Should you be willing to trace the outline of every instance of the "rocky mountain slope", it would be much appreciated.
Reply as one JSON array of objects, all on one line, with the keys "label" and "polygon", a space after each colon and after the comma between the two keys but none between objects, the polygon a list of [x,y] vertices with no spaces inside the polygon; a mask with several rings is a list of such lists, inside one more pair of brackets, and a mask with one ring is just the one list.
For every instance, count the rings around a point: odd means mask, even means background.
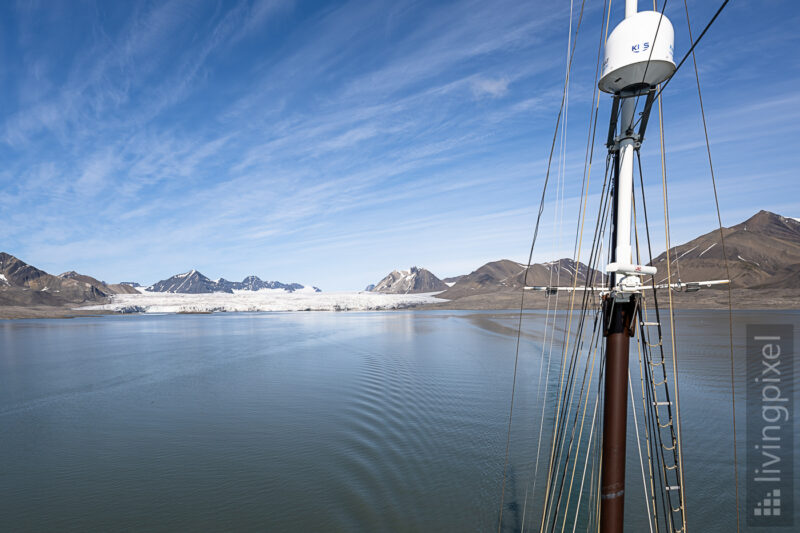
[{"label": "rocky mountain slope", "polygon": [[419,268],[415,266],[408,270],[400,271],[396,270],[392,272],[385,277],[370,290],[376,292],[395,294],[407,294],[433,292],[446,290],[448,287],[445,283],[425,268]]},{"label": "rocky mountain slope", "polygon": [[[287,284],[276,281],[264,281],[256,276],[253,275],[245,277],[241,282],[231,282],[221,278],[216,284],[234,290],[243,290],[256,291],[264,289],[282,289],[291,292],[305,288],[300,283],[291,283]],[[315,292],[322,292],[315,287],[314,286]]]},{"label": "rocky mountain slope", "polygon": [[0,256],[0,305],[18,306],[47,305],[59,306],[69,303],[78,303],[103,299],[111,293],[101,289],[104,285],[99,281],[99,287],[80,279],[64,278],[52,275],[28,264],[12,255],[2,252]]},{"label": "rocky mountain slope", "polygon": [[74,271],[68,271],[57,276],[63,279],[71,279],[81,281],[90,285],[107,295],[114,294],[135,294],[139,292],[134,287],[129,284],[120,283],[118,284],[108,284],[90,276],[81,274]]},{"label": "rocky mountain slope", "polygon": [[[766,211],[761,211],[749,219],[732,227],[723,229],[733,289],[800,289],[800,220],[785,217]],[[714,230],[693,240],[670,249],[671,270],[674,280],[697,281],[727,278],[719,231]],[[517,291],[525,284],[525,265],[509,260],[489,262],[468,275],[452,278],[457,282],[436,297],[453,300],[474,296]],[[591,270],[584,263],[577,264],[569,258],[556,261],[531,265],[527,278],[527,285],[571,285],[576,274],[578,286],[585,284],[587,275],[591,275],[595,285],[605,283],[601,272]],[[659,269],[656,278],[660,283],[667,278],[666,253],[662,253],[652,262]],[[715,288],[726,288],[722,285]]]},{"label": "rocky mountain slope", "polygon": [[[744,222],[723,230],[732,288],[783,289],[800,288],[800,221],[762,210]],[[670,268],[673,278],[688,281],[723,279],[727,277],[719,230],[714,230],[682,245],[670,249]],[[657,279],[660,281],[667,278],[666,253],[662,253],[652,261],[658,269]]]},{"label": "rocky mountain slope", "polygon": [[186,293],[191,294],[202,293],[223,292],[232,293],[233,290],[223,285],[218,285],[216,281],[212,280],[194,269],[186,273],[178,274],[164,280],[159,281],[146,289],[147,291],[152,292]]},{"label": "rocky mountain slope", "polygon": [[[531,265],[526,279],[525,275],[526,265],[513,261],[505,259],[488,263],[469,274],[458,277],[454,285],[438,296],[442,298],[455,299],[480,294],[518,290],[525,285],[571,285],[577,272],[577,285],[584,285],[590,269],[582,263],[577,263],[570,259],[565,258],[555,261]],[[600,273],[595,272],[595,284],[601,282]]]},{"label": "rocky mountain slope", "polygon": [[520,288],[519,283],[515,280],[525,271],[525,265],[505,259],[485,264],[469,274],[460,277],[453,286],[438,296],[445,298],[457,298],[471,294],[499,291]]}]

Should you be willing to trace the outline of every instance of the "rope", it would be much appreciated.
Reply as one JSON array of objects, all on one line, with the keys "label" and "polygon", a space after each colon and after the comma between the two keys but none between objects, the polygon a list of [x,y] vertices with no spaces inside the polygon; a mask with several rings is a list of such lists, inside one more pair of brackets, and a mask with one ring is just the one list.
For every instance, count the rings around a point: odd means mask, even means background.
[{"label": "rope", "polygon": [[592,421],[589,433],[589,440],[587,444],[587,450],[578,495],[578,500],[576,504],[576,508],[575,517],[573,523],[573,533],[576,531],[578,517],[583,493],[586,475],[590,454],[590,450],[594,434],[595,434],[595,424],[597,416],[600,394],[598,393],[595,397],[595,403],[593,411]]},{"label": "rope", "polygon": [[697,40],[693,42],[690,48],[678,64],[675,70],[669,78],[664,82],[656,93],[656,97],[659,97],[664,89],[675,76],[690,54],[693,54],[694,49],[729,2],[729,0],[724,0],[714,15],[704,28]]},{"label": "rope", "polygon": [[[676,432],[676,444],[678,459],[676,466],[683,465],[680,425],[679,393],[675,337],[674,308],[672,298],[672,291],[668,289],[670,329],[673,372],[674,379],[676,422],[675,426]],[[667,187],[664,140],[663,115],[662,101],[659,94],[658,98],[659,110],[659,129],[662,181],[663,199],[665,218],[665,234],[668,284],[671,284],[670,246],[669,223],[668,194]],[[678,468],[680,487],[684,487],[683,468]],[[685,499],[683,489],[680,493],[681,504],[680,508],[685,510]],[[684,510],[682,514],[682,530],[686,532],[686,514]]]},{"label": "rope", "polygon": [[632,406],[632,410],[637,444],[638,453],[639,457],[643,484],[643,489],[645,493],[645,506],[647,513],[649,529],[651,533],[653,533],[653,520],[647,500],[648,493],[645,475],[639,432],[638,419],[636,413],[636,405],[634,397],[631,377],[629,368],[628,373],[628,383]]},{"label": "rope", "polygon": [[[650,489],[652,496],[653,515],[655,518],[652,523],[655,528],[655,532],[658,533],[657,508],[656,503],[653,461],[653,455],[651,451],[653,447],[647,422],[649,411],[646,398],[645,385],[645,363],[642,351],[642,343],[646,346],[650,346],[646,339],[646,335],[644,331],[647,314],[646,300],[643,295],[641,299],[641,306],[637,318],[640,318],[640,327],[636,329],[636,335],[640,342],[637,345],[637,351],[640,374],[640,385],[643,414],[645,417],[644,425],[646,446],[648,457],[648,470],[650,482]],[[643,259],[641,255],[638,230],[638,221],[635,198],[635,192],[632,190],[632,203],[634,222],[634,236],[637,264],[643,264]],[[636,156],[640,156],[639,151]],[[645,493],[647,496],[647,491],[645,488]],[[640,157],[637,158],[641,162]]]},{"label": "rope", "polygon": [[[566,354],[568,347],[572,322],[572,316],[574,309],[575,297],[575,290],[577,286],[580,265],[581,253],[581,249],[580,245],[583,241],[583,235],[588,202],[589,181],[590,181],[593,159],[593,149],[596,132],[597,121],[599,106],[599,90],[594,88],[589,122],[590,126],[587,136],[587,143],[584,166],[581,195],[581,204],[579,210],[579,225],[576,229],[576,237],[573,252],[573,260],[576,267],[573,273],[572,292],[570,299],[570,305],[565,336],[564,354]],[[608,32],[608,22],[610,19],[610,7],[609,5],[608,17],[604,16],[604,22],[601,26],[601,31],[598,45],[595,78],[592,87],[596,87],[599,74],[600,64],[600,60],[602,56],[603,34]],[[583,424],[585,420],[585,406],[584,408],[584,416],[582,417],[581,430],[578,441],[579,445],[583,429]],[[550,488],[549,481],[552,474],[552,458],[549,470],[550,474],[548,477],[548,489]],[[536,469],[538,472],[539,454],[539,448],[537,445],[537,458]],[[580,321],[582,325],[585,318],[585,314],[581,313]],[[555,435],[559,428],[554,427],[554,444],[556,439]],[[560,448],[559,457],[563,451],[563,440]],[[543,527],[550,520],[543,520],[541,527]],[[605,15],[607,1],[601,13]],[[579,397],[579,402],[583,395],[583,385]],[[568,492],[567,508],[571,493]],[[540,427],[539,442],[541,442],[541,425]],[[580,337],[581,327],[580,332],[576,334],[576,339]],[[576,358],[573,358],[570,365],[571,369],[573,368],[572,362]],[[586,374],[584,371],[584,384],[585,386]],[[566,516],[561,530],[566,524]],[[571,402],[565,402],[565,405],[571,405]],[[587,286],[590,284],[588,278],[586,281]],[[572,369],[568,374],[572,377]],[[544,417],[544,409],[542,415],[542,421]],[[572,398],[571,392],[568,397]],[[578,411],[576,409],[576,420]],[[576,347],[579,343],[576,340]],[[573,479],[574,477],[574,467],[573,469]],[[562,479],[562,488],[563,486],[563,477]],[[573,484],[571,480],[570,487]],[[578,355],[576,351],[575,357]],[[558,510],[558,502],[556,508]],[[559,297],[557,292],[556,297]],[[560,463],[560,460],[555,463]]]},{"label": "rope", "polygon": [[[733,444],[734,466],[735,504],[737,531],[740,531],[739,488],[736,424],[735,393],[735,376],[733,342],[732,293],[731,283],[727,283],[728,303],[729,331],[730,361],[731,393]],[[731,280],[728,258],[726,250],[724,234],[721,217],[714,170],[711,153],[708,131],[696,58],[693,47],[691,51],[695,72],[700,109],[702,118],[710,172],[718,222],[722,250],[725,266],[727,279]],[[687,1],[684,0],[688,31],[690,39],[692,39],[690,16]],[[727,2],[726,0],[717,13],[718,14]]]},{"label": "rope", "polygon": [[[654,51],[657,38],[660,29],[661,23],[664,17],[664,13],[668,0],[664,0],[659,16],[659,20],[655,32],[653,39],[653,44],[650,48],[650,50],[640,84],[643,85],[651,62],[652,55]],[[641,94],[637,94],[634,107],[635,109],[638,105],[641,95]],[[628,126],[632,129],[634,127],[634,122],[635,116],[631,116],[631,125]],[[656,0],[653,1],[654,9],[655,11],[657,9]],[[628,130],[627,126],[623,131],[621,127],[621,132]],[[639,121],[635,122],[637,125]]]},{"label": "rope", "polygon": [[[551,363],[552,350],[548,352],[544,394],[544,398],[541,398],[541,382],[543,373],[543,365],[545,358],[545,351],[547,351],[547,338],[550,309],[550,298],[547,298],[547,305],[544,332],[545,332],[542,345],[542,352],[540,359],[539,376],[537,386],[537,404],[541,399],[542,405],[542,411],[538,436],[537,441],[537,448],[534,474],[532,482],[531,497],[533,498],[535,492],[538,475],[543,425]],[[524,533],[528,494],[527,487],[526,492],[522,518],[521,533]],[[554,309],[553,328],[555,327],[555,311]],[[552,272],[550,272],[550,279],[552,279]]]},{"label": "rope", "polygon": [[[504,500],[509,458],[510,440],[513,416],[513,412],[521,337],[522,320],[524,312],[525,287],[533,256],[535,245],[538,235],[550,173],[552,160],[562,114],[564,110],[569,79],[576,47],[574,43],[570,53],[561,101],[550,151],[542,194],[533,236],[521,291],[520,306],[512,383],[504,464],[503,470],[499,508],[498,527],[497,531],[500,533],[502,526]],[[580,13],[575,33],[575,40],[577,41],[586,0],[582,0]]]},{"label": "rope", "polygon": [[[588,400],[591,387],[592,378],[594,370],[599,341],[595,346],[593,352],[591,366],[591,370],[589,374],[589,388],[586,392],[586,400],[581,418],[580,429],[578,436],[575,457],[571,474],[570,481],[567,491],[567,500],[564,508],[568,510],[572,492],[572,487],[580,453],[580,447],[584,426],[587,408],[589,404]],[[562,533],[564,532],[566,526],[567,518],[565,515],[562,525]],[[590,440],[587,444],[587,460],[588,458],[588,453],[591,441],[591,435]],[[578,514],[579,504],[576,510],[576,519]],[[579,402],[583,392],[583,387],[579,398]]]},{"label": "rope", "polygon": [[[639,328],[637,334],[643,346],[638,346],[640,355],[643,348],[646,356],[646,364],[643,370],[650,384],[646,391],[648,405],[654,405],[658,400],[656,386],[666,384],[667,380],[660,311],[658,301],[655,278],[651,276],[652,293],[657,324],[658,344],[652,344],[648,339],[648,335],[645,328]],[[649,409],[645,411],[654,439],[650,446],[652,447],[652,456],[659,460],[660,464],[665,465],[664,451],[676,451],[676,439],[670,423],[672,446],[668,447],[663,444],[663,439],[659,429],[661,425],[659,420],[660,416],[656,405],[655,409]],[[640,187],[649,259],[649,264],[653,265],[653,256],[641,160],[641,153],[637,151]],[[666,481],[662,482],[662,470],[656,470],[658,477],[666,529],[670,531],[674,531],[673,518],[667,507],[667,501],[671,501],[671,494],[665,491]],[[651,367],[661,366],[663,380],[657,383],[652,374]],[[653,346],[659,348],[660,359],[657,363],[653,363],[653,358],[650,350]],[[642,298],[644,311],[640,311],[640,322],[646,322],[646,300]],[[671,410],[669,406],[669,389],[665,387],[665,399],[668,403],[668,415],[671,419]],[[641,257],[637,231],[636,235],[637,257]],[[657,0],[653,0],[653,5],[655,10]],[[673,458],[677,464],[677,455]],[[653,497],[655,507],[655,491]],[[673,508],[669,503],[669,509]]]},{"label": "rope", "polygon": [[[559,399],[556,415],[556,423],[553,430],[553,436],[546,487],[546,496],[544,504],[540,531],[544,531],[544,527],[549,521],[549,513],[552,508],[549,495],[556,488],[552,483],[556,467],[560,462],[561,452],[563,448],[560,443],[563,442],[564,431],[558,423],[560,419],[566,419],[568,413],[564,411],[570,404],[566,399],[569,395],[569,389],[564,391],[563,384],[564,365],[562,360],[561,384],[558,395]],[[609,168],[607,163],[601,198],[605,198],[600,205],[590,257],[589,266],[591,274],[586,281],[587,287],[591,284],[602,243],[608,219],[606,216],[611,197],[608,186]],[[579,330],[576,334],[576,339],[580,338],[586,315],[586,300],[589,291],[585,291],[583,303],[579,320]],[[570,361],[567,381],[571,386],[575,360],[580,347],[577,340]],[[559,449],[559,461],[556,461],[555,449]],[[565,333],[565,345],[569,338]],[[569,323],[573,322],[570,315]],[[566,346],[564,351],[566,359]]]},{"label": "rope", "polygon": [[[592,385],[585,389],[587,376],[591,382],[594,365],[594,357],[591,361],[587,358],[583,371],[582,385],[578,388],[577,379],[579,368],[579,354],[588,338],[590,347],[597,338],[595,335],[596,327],[590,337],[588,327],[585,322],[589,308],[588,303],[594,292],[584,291],[581,308],[579,312],[577,329],[574,336],[574,343],[570,350],[576,300],[575,295],[579,270],[573,272],[572,294],[570,298],[569,313],[565,329],[563,355],[561,360],[557,403],[548,471],[544,506],[540,532],[550,525],[550,513],[555,509],[552,527],[557,527],[559,509],[567,475],[571,466],[571,473],[566,498],[566,508],[568,512],[574,478],[581,452],[585,420],[588,409],[588,397]],[[658,522],[652,520],[655,515],[656,498],[654,486],[652,460],[657,458],[662,466],[658,471],[660,477],[673,470],[678,477],[680,503],[676,508],[670,501],[668,508],[673,512],[680,512],[682,523],[681,531],[686,531],[685,496],[683,489],[683,460],[681,447],[679,393],[675,336],[675,326],[673,298],[670,290],[669,295],[669,316],[671,329],[672,351],[672,365],[675,378],[675,417],[673,421],[672,409],[668,407],[668,416],[666,424],[662,423],[658,409],[645,409],[646,420],[656,429],[652,443],[647,436],[648,458],[650,472],[653,507],[653,515],[650,514],[650,505],[646,505],[651,532]],[[568,102],[570,72],[574,56],[575,48],[568,41],[569,58],[560,108],[550,152],[544,186],[524,279],[526,286],[539,229],[544,206],[556,141],[559,137],[559,128],[563,119],[564,124],[561,130],[558,167],[557,171],[558,187],[556,194],[557,205],[563,207],[566,160],[566,133],[567,111],[565,107]],[[659,344],[650,344],[645,334],[641,335],[640,360],[640,371],[648,375],[651,386],[645,391],[643,373],[642,380],[643,401],[652,394],[657,401],[655,386],[667,383],[662,331],[659,324]],[[671,79],[670,77],[659,89],[656,93],[659,103],[659,122],[665,221],[665,232],[667,248],[667,281],[671,284],[672,274],[670,251],[668,193],[666,179],[663,115],[663,104],[660,94]],[[504,495],[509,456],[510,439],[519,353],[522,320],[524,309],[524,288],[520,301],[520,309],[511,402],[506,447],[506,454],[503,472],[503,488],[501,496],[498,531],[502,528]],[[607,206],[606,202],[601,202],[600,214],[595,230],[595,239],[592,243],[589,264],[591,269],[586,281],[587,289],[591,284],[590,278],[594,277],[594,266],[601,256],[602,240],[598,241],[597,237],[605,234],[607,220],[605,215]],[[585,218],[587,210],[585,201],[588,197],[588,183],[591,170],[591,153],[587,145],[587,154],[590,162],[584,166],[585,176],[584,184],[585,190],[581,192],[581,206],[579,210],[581,217],[573,257],[580,259],[580,243],[582,243]],[[548,312],[544,320],[546,324],[543,351],[547,344],[547,333],[551,334],[547,365],[547,377],[545,385],[545,396],[547,395],[552,359],[558,303],[558,294],[556,294],[556,307],[554,311],[552,329],[547,327],[549,323],[550,302],[548,300]],[[584,460],[584,471],[581,481],[581,493],[579,497],[573,527],[573,531],[577,523],[586,470],[593,440],[593,431],[596,415],[593,420],[586,449],[587,454]],[[709,23],[676,68],[675,73],[679,69],[716,19],[727,3],[725,0]],[[634,403],[634,413],[643,483],[646,496],[648,493],[647,484],[645,476],[638,422]],[[651,355],[646,360],[646,364],[642,363],[641,347],[645,348],[646,354],[650,354],[650,348],[658,346],[661,352],[661,361],[655,364]],[[539,467],[543,422],[542,415],[537,450],[536,469],[534,473],[533,486],[535,490]],[[661,427],[670,429],[673,445],[665,447],[661,433],[656,430]],[[660,365],[665,378],[659,382],[653,379],[651,367]],[[651,278],[655,305],[655,312],[658,317],[659,311],[655,288],[655,278]],[[666,463],[665,451],[672,451],[676,462],[670,465]],[[560,213],[561,218],[556,217],[558,229],[558,242],[560,242],[563,213]],[[523,510],[523,521],[522,526],[524,530],[527,506],[528,492],[526,488],[525,503]],[[674,496],[674,490],[672,494],[666,493],[662,495],[662,502],[666,504]],[[581,14],[575,34],[577,40],[585,2],[581,6]],[[569,434],[568,419],[573,418],[573,408],[574,412],[573,428]],[[593,100],[593,105],[595,117],[594,122],[595,127],[599,104],[595,106]],[[652,262],[652,254],[648,224],[647,237]],[[541,357],[539,379],[541,384],[542,375],[541,368],[545,357]],[[669,388],[664,388],[665,394],[669,406]],[[665,519],[672,523],[673,517],[665,512]],[[580,430],[575,441],[579,415],[580,419]],[[628,377],[632,399],[633,395],[630,373]],[[561,263],[557,267],[557,276],[560,280]],[[591,491],[595,489],[593,468]],[[566,526],[566,517],[560,529],[564,530]],[[543,402],[543,413],[547,403],[546,396]],[[641,160],[639,160],[640,168],[640,181],[644,182],[641,175]],[[638,245],[638,231],[637,234],[637,256],[640,256]],[[662,9],[662,17],[665,8],[667,0],[665,0]],[[552,269],[549,274],[551,283],[553,275]],[[732,329],[732,311],[729,316]],[[738,512],[738,485],[737,487],[737,514]],[[602,392],[598,390],[598,398],[602,397]],[[644,431],[649,435],[647,423]],[[721,226],[721,219],[718,208],[718,218]],[[645,208],[645,222],[647,225],[646,206]],[[651,446],[657,452],[650,453]],[[605,177],[608,178],[608,164]],[[676,264],[681,257],[675,257]],[[640,317],[643,310],[639,309]],[[644,199],[644,189],[642,193]]]},{"label": "rope", "polygon": [[[663,468],[655,471],[658,475],[661,500],[666,529],[674,532],[674,521],[671,511],[672,507],[671,503],[673,491],[667,492],[664,487],[672,484],[661,478],[667,470],[672,470],[676,467],[666,468],[665,451],[673,451],[673,458],[676,465],[678,461],[677,450],[677,440],[671,423],[661,425],[659,412],[657,407],[645,410],[647,420],[655,440],[651,443],[652,451],[652,456],[659,460]],[[658,325],[658,336],[659,340],[657,344],[650,343],[645,328],[640,328],[637,336],[640,340],[639,353],[644,349],[647,363],[643,369],[651,386],[645,390],[648,404],[652,405],[659,400],[656,387],[667,384],[662,327],[655,278],[651,276],[652,293],[656,318]],[[649,263],[653,264],[653,256],[646,202],[641,161],[641,154],[637,150],[637,155],[645,228],[649,258]],[[662,425],[670,428],[672,446],[664,446],[660,429]],[[672,418],[669,389],[665,387],[664,394],[667,405],[668,421]],[[663,380],[657,382],[652,374],[651,368],[661,366]],[[658,347],[660,355],[660,360],[654,364],[651,351],[651,347]],[[639,249],[638,232],[636,234],[637,257],[641,257]],[[640,311],[640,322],[646,322],[644,314]],[[642,299],[643,307],[646,307],[646,300]]]}]

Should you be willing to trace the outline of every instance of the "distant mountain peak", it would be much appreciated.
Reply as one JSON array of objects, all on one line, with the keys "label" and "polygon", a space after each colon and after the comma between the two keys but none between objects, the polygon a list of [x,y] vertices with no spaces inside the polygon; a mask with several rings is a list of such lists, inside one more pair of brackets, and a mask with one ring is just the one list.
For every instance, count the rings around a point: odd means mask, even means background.
[{"label": "distant mountain peak", "polygon": [[196,270],[194,269],[184,273],[178,274],[158,282],[147,288],[148,291],[155,292],[186,293],[192,294],[199,293],[222,292],[232,292],[230,289],[222,288],[217,285],[217,283]]},{"label": "distant mountain peak", "polygon": [[[263,281],[258,276],[252,275],[245,277],[242,282],[234,282],[221,278],[214,281],[193,269],[185,273],[175,275],[150,286],[146,289],[151,292],[196,293],[207,293],[220,292],[231,293],[235,290],[257,291],[265,289],[280,289],[290,292],[306,288],[298,283],[284,283],[276,281]],[[314,287],[315,292],[322,292]]]},{"label": "distant mountain peak", "polygon": [[503,259],[487,263],[469,274],[458,277],[452,286],[438,297],[451,299],[482,294],[506,291],[519,290],[525,285],[537,285],[544,286],[572,284],[574,280],[580,285],[584,285],[588,278],[594,286],[603,282],[603,274],[570,258],[563,258],[557,260],[531,264],[529,268],[524,264],[508,259]]},{"label": "distant mountain peak", "polygon": [[[697,281],[730,278],[732,288],[800,288],[800,222],[765,210],[761,210],[743,222],[724,229],[724,255],[719,229],[713,230],[684,244],[678,245],[670,249],[671,275],[684,281]],[[667,278],[666,252],[653,259],[653,263],[658,269],[657,282]]]},{"label": "distant mountain peak", "polygon": [[84,276],[72,271],[68,272],[66,276],[54,276],[27,263],[8,253],[0,252],[0,284],[3,288],[3,292],[0,296],[0,305],[62,305],[66,303],[77,303],[102,299],[114,291],[101,282],[88,276]]},{"label": "distant mountain peak", "polygon": [[790,217],[786,217],[766,210],[761,210],[741,223],[732,227],[731,230],[740,227],[744,230],[748,229],[753,230],[757,229],[762,230],[768,230],[771,226],[772,228],[781,227],[788,227],[792,229],[800,228],[800,219]]},{"label": "distant mountain peak", "polygon": [[402,294],[433,292],[446,290],[449,286],[425,268],[421,268],[413,265],[409,270],[394,270],[374,286],[370,291],[375,292]]}]

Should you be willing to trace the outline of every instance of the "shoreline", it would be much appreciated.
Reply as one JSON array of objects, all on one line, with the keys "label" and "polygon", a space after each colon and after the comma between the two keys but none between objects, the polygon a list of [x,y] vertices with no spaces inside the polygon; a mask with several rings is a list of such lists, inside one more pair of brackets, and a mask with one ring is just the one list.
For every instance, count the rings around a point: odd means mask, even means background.
[{"label": "shoreline", "polygon": [[[457,310],[484,311],[493,310],[520,311],[521,291],[505,291],[471,295],[452,300],[430,303],[411,304],[391,309],[338,309],[270,310],[232,311],[184,310],[168,314],[205,314],[247,312],[348,312]],[[732,310],[738,311],[800,310],[800,289],[732,289]],[[108,309],[96,309],[96,304],[85,305],[95,309],[67,306],[0,306],[0,320],[37,319],[62,319],[112,315],[135,315],[148,313],[126,313]],[[691,293],[673,292],[673,308],[679,310],[728,310],[728,290],[710,289]],[[541,293],[526,292],[524,310],[546,310],[549,302],[551,310],[557,303],[559,309],[568,309],[570,301],[569,294],[548,297]],[[659,309],[668,309],[667,293],[662,291],[659,295]],[[576,297],[575,308],[581,303]]]}]

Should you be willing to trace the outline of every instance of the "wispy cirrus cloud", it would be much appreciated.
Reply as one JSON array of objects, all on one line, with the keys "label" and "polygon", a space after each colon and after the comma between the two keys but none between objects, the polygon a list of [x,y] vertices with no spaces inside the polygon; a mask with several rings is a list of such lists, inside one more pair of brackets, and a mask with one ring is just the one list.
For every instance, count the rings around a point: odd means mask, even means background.
[{"label": "wispy cirrus cloud", "polygon": [[[253,273],[286,281],[299,280],[331,288],[360,288],[378,273],[409,263],[422,263],[442,275],[463,273],[446,270],[478,259],[523,258],[548,154],[564,73],[569,8],[547,4],[464,1],[445,4],[405,2],[337,2],[314,4],[277,0],[212,3],[171,0],[160,4],[129,3],[47,7],[33,4],[0,6],[0,31],[16,37],[12,49],[0,53],[8,74],[0,74],[0,88],[8,105],[0,111],[0,218],[4,249],[52,271],[76,269],[113,281],[124,278],[150,282],[193,267],[231,279]],[[555,161],[552,194],[574,210],[582,174],[601,12],[591,6],[586,11],[579,46],[571,92],[564,159]],[[791,136],[798,123],[765,114],[792,106],[791,95],[744,106],[727,94],[717,94],[709,106],[710,119],[725,131],[716,137],[722,152],[740,148],[749,122]],[[676,171],[703,163],[696,124],[689,118],[666,124]],[[686,77],[670,84],[677,98],[666,103],[680,116],[691,116],[692,86]],[[711,77],[735,58],[722,54],[702,74]],[[544,254],[571,249],[548,234]],[[787,201],[765,192],[758,201],[785,206]],[[732,186],[728,199],[741,206],[744,195]],[[673,191],[687,191],[690,178],[679,177]],[[730,179],[739,179],[747,165],[738,165]],[[788,164],[793,156],[782,155],[775,164]],[[646,170],[658,163],[645,156]],[[548,214],[548,231],[557,232]]]},{"label": "wispy cirrus cloud", "polygon": [[472,81],[473,91],[477,97],[486,96],[495,97],[495,98],[504,96],[508,91],[509,80],[506,78],[493,79],[477,78]]}]

